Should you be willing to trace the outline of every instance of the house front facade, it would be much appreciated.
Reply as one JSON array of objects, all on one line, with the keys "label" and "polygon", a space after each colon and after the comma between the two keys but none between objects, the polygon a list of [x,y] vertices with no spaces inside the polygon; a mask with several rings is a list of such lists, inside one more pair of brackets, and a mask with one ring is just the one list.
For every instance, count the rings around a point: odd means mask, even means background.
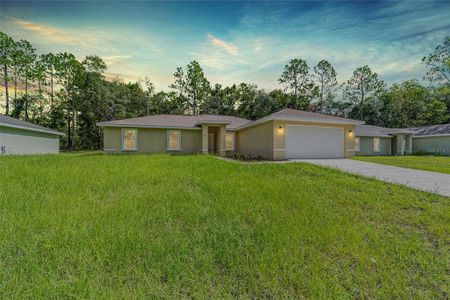
[{"label": "house front facade", "polygon": [[181,153],[185,154],[204,153],[214,153],[224,156],[231,153],[240,153],[255,157],[259,156],[272,160],[279,160],[299,158],[343,158],[355,155],[355,128],[364,122],[320,114],[290,109],[284,109],[275,113],[255,121],[248,120],[231,116],[211,115],[188,116],[180,115],[160,115],[98,123],[97,125],[103,128],[104,136],[104,151],[113,153],[128,152],[153,153]]}]

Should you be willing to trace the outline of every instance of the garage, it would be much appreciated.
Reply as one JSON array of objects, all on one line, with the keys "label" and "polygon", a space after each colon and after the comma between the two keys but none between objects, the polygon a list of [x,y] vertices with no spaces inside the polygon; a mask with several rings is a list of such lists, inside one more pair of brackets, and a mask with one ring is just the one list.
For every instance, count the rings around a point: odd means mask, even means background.
[{"label": "garage", "polygon": [[344,132],[343,128],[337,127],[316,126],[296,125],[286,125],[286,159],[305,158],[343,158],[344,156],[343,149],[344,151]]}]

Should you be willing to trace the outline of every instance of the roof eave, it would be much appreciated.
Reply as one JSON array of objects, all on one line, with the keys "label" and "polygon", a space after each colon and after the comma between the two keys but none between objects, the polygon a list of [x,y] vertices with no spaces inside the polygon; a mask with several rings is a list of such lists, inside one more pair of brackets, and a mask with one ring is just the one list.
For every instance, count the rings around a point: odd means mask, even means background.
[{"label": "roof eave", "polygon": [[230,121],[210,120],[200,120],[196,122],[196,125],[211,124],[224,125],[228,125],[232,123]]},{"label": "roof eave", "polygon": [[198,127],[193,127],[173,126],[162,126],[148,125],[128,124],[110,124],[101,122],[95,124],[99,127],[110,127],[129,128],[140,128],[159,129],[176,129],[195,130],[199,130],[202,128]]},{"label": "roof eave", "polygon": [[420,138],[435,137],[450,137],[450,133],[446,133],[448,134],[440,134],[424,135],[414,135],[411,137],[416,138]]},{"label": "roof eave", "polygon": [[61,132],[55,131],[46,130],[42,129],[31,128],[23,126],[9,124],[7,123],[0,123],[0,126],[8,127],[13,128],[25,130],[38,132],[50,134],[54,135],[65,136],[65,134]]},{"label": "roof eave", "polygon": [[378,134],[361,134],[355,133],[355,136],[358,137],[372,137],[389,138],[393,138],[393,136]]}]

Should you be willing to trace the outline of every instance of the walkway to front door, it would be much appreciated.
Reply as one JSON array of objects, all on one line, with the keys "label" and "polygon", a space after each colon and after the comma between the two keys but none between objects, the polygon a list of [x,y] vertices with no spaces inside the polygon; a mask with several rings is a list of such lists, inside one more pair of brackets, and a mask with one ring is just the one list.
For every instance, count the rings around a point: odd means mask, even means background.
[{"label": "walkway to front door", "polygon": [[405,185],[412,188],[450,197],[450,175],[441,173],[426,171],[405,168],[347,159],[294,159],[295,162],[305,162],[317,165],[329,167],[350,173],[378,179],[387,182]]}]

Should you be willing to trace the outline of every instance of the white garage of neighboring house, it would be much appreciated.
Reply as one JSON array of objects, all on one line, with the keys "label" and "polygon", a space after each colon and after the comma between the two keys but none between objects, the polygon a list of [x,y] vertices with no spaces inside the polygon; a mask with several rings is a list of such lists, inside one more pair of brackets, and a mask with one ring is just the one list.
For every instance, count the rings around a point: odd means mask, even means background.
[{"label": "white garage of neighboring house", "polygon": [[0,155],[5,154],[55,154],[59,153],[59,138],[64,135],[63,133],[47,128],[7,116],[3,115],[0,115]]}]

